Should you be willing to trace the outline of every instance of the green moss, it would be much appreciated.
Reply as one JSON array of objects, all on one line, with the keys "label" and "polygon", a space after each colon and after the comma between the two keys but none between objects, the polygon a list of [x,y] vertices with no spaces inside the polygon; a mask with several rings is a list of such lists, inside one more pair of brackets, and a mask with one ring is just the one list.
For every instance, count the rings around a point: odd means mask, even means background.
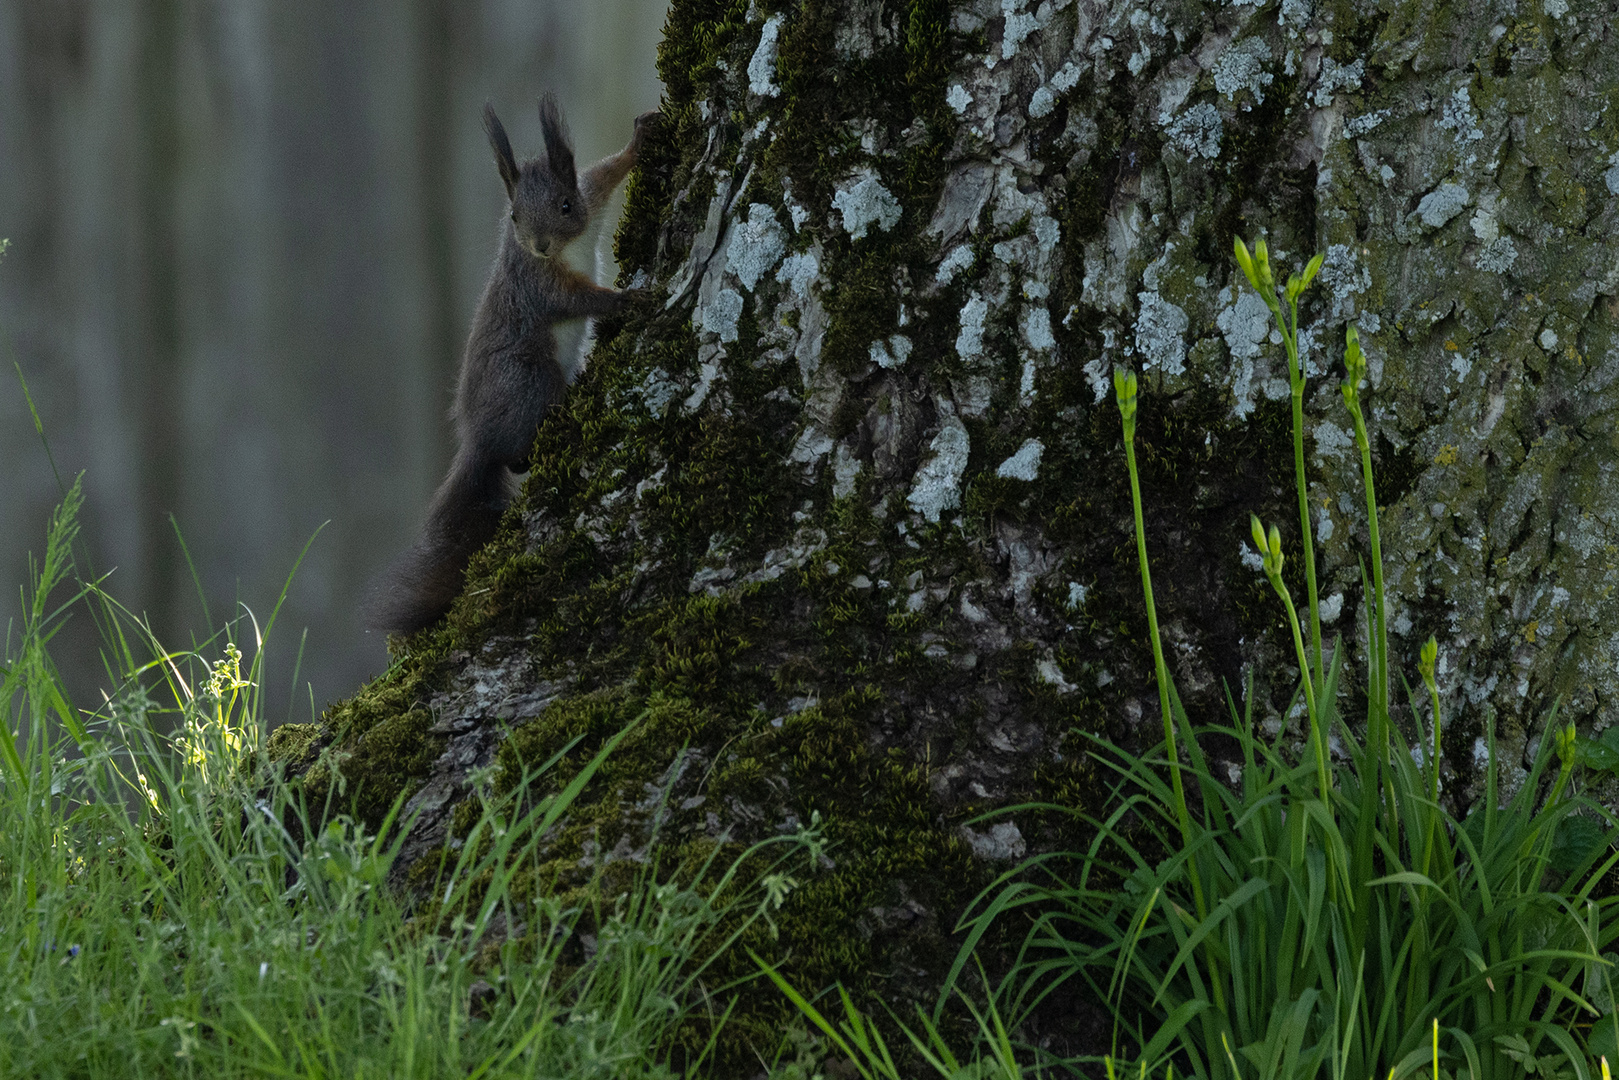
[{"label": "green moss", "polygon": [[528,774],[536,773],[577,739],[582,741],[579,752],[559,762],[543,779],[549,790],[562,788],[604,743],[634,717],[638,703],[620,688],[610,688],[566,699],[549,707],[537,717],[515,728],[501,744],[497,758],[500,769],[499,789],[507,794]]},{"label": "green moss", "polygon": [[270,761],[293,772],[301,771],[309,765],[322,744],[323,730],[319,724],[283,724],[270,733],[265,748],[266,755]]},{"label": "green moss", "polygon": [[896,302],[895,253],[891,245],[874,240],[849,253],[840,265],[839,286],[825,304],[832,318],[823,347],[823,360],[845,375],[854,373],[869,363],[868,348],[873,341],[885,338],[896,329],[898,306]]},{"label": "green moss", "polygon": [[481,797],[473,796],[462,800],[455,805],[451,812],[449,832],[452,837],[464,839],[487,812]]},{"label": "green moss", "polygon": [[351,728],[348,737],[338,740],[339,751],[333,758],[319,762],[302,777],[308,806],[318,811],[323,805],[335,811],[349,812],[376,830],[396,803],[408,798],[427,775],[446,744],[446,737],[429,733],[433,720],[426,709],[415,708],[380,719],[358,734]]},{"label": "green moss", "polygon": [[408,663],[396,667],[348,700],[327,709],[318,725],[284,725],[271,734],[266,750],[271,760],[284,763],[289,773],[299,775],[306,803],[313,813],[353,813],[371,829],[378,828],[397,799],[409,796],[426,776],[445,745],[445,736],[429,733],[433,718],[419,703],[426,679],[445,655],[451,635],[443,627],[414,635],[419,647]]},{"label": "green moss", "polygon": [[747,0],[699,0],[695,2],[672,5],[658,53],[658,72],[670,100],[686,103],[702,96],[707,84],[719,75],[718,62],[729,54],[746,27]]}]

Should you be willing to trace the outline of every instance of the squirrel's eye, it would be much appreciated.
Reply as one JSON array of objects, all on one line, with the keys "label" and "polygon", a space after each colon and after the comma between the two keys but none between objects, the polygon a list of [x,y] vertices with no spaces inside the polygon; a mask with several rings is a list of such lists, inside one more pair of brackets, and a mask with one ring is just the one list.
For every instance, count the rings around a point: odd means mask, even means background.
[{"label": "squirrel's eye", "polygon": [[514,208],[509,214],[510,219],[514,224],[516,221],[516,216]]},{"label": "squirrel's eye", "polygon": [[561,209],[562,213],[567,214],[571,212],[571,200],[565,199],[561,201]]}]

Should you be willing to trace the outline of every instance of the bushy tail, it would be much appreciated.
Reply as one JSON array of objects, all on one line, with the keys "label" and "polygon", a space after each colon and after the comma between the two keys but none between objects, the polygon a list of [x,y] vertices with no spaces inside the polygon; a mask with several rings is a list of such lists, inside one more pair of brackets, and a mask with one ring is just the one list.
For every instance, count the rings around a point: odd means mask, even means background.
[{"label": "bushy tail", "polygon": [[466,566],[472,554],[493,537],[505,508],[506,497],[503,465],[471,459],[460,453],[432,501],[422,537],[377,580],[364,607],[366,626],[394,634],[408,634],[429,626],[445,614],[463,589]]}]

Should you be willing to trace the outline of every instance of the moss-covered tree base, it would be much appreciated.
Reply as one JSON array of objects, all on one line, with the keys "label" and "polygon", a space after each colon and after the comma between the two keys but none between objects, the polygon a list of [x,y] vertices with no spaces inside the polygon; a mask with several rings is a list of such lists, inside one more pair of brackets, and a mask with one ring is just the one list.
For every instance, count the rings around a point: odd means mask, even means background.
[{"label": "moss-covered tree base", "polygon": [[[610,735],[641,718],[550,846],[549,888],[572,888],[604,860],[669,872],[820,817],[833,848],[778,915],[779,938],[750,941],[808,990],[836,980],[895,1005],[931,998],[955,953],[954,922],[975,893],[1024,854],[1081,841],[1073,815],[1026,809],[986,821],[979,814],[1027,802],[1100,810],[1108,779],[1087,756],[1090,735],[1146,739],[1159,729],[1109,371],[1121,363],[1144,373],[1139,445],[1170,665],[1194,714],[1223,715],[1223,684],[1254,676],[1260,716],[1279,730],[1294,676],[1265,581],[1245,560],[1248,515],[1295,523],[1285,373],[1260,303],[1230,270],[1232,234],[1264,234],[1281,265],[1326,252],[1320,287],[1306,303],[1312,481],[1328,641],[1344,633],[1355,665],[1364,507],[1332,372],[1346,321],[1358,324],[1369,353],[1397,661],[1436,631],[1451,723],[1451,796],[1466,800],[1474,732],[1492,707],[1521,747],[1537,702],[1563,693],[1565,713],[1605,725],[1616,701],[1616,401],[1614,193],[1619,190],[1619,73],[1607,13],[1551,0],[1467,11],[1414,0],[1262,4],[675,0],[663,48],[664,122],[631,182],[619,260],[656,301],[599,334],[589,369],[540,432],[535,467],[498,540],[473,560],[467,590],[444,625],[399,644],[397,667],[308,731],[279,734],[277,748],[314,766],[307,784],[325,792],[338,771],[361,814],[374,822],[402,791],[420,818],[400,873],[429,864],[470,819],[471,773],[492,767],[497,791],[578,737],[583,741],[541,783],[559,786]],[[745,998],[725,1058],[741,1069],[782,1007],[763,992]],[[1086,1022],[1070,1016],[1052,1046],[1088,1050]]]}]

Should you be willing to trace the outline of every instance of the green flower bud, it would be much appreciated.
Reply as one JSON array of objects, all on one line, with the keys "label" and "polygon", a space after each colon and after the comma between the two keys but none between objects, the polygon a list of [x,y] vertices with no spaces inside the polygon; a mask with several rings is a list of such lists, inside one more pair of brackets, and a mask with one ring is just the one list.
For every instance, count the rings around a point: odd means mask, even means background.
[{"label": "green flower bud", "polygon": [[1366,364],[1363,352],[1359,341],[1357,328],[1351,324],[1346,329],[1345,366],[1349,377],[1354,386],[1358,391],[1359,384],[1365,374]]},{"label": "green flower bud", "polygon": [[1279,529],[1274,525],[1270,527],[1268,534],[1257,515],[1250,515],[1251,536],[1262,558],[1264,574],[1274,579],[1280,574],[1283,562],[1283,557]]},{"label": "green flower bud", "polygon": [[1572,768],[1575,760],[1577,733],[1575,727],[1571,722],[1558,732],[1557,739],[1557,752],[1562,769],[1566,771]]},{"label": "green flower bud", "polygon": [[1259,518],[1251,513],[1251,532],[1256,548],[1262,557],[1268,555],[1269,548],[1265,530]]},{"label": "green flower bud", "polygon": [[1137,406],[1137,377],[1133,371],[1121,367],[1115,369],[1113,375],[1117,404],[1120,412],[1126,440],[1133,439]]},{"label": "green flower bud", "polygon": [[1234,254],[1237,262],[1253,288],[1258,291],[1260,287],[1252,257],[1249,250],[1240,237],[1234,237]]},{"label": "green flower bud", "polygon": [[1318,252],[1309,262],[1304,270],[1301,285],[1301,290],[1308,287],[1319,272],[1323,264],[1324,256]]},{"label": "green flower bud", "polygon": [[1430,689],[1435,687],[1435,676],[1437,652],[1437,644],[1435,636],[1432,636],[1422,645],[1419,658],[1419,671],[1424,682]]},{"label": "green flower bud", "polygon": [[1137,377],[1134,372],[1124,368],[1116,368],[1113,374],[1117,401],[1121,412],[1133,417],[1135,412],[1138,386]]},{"label": "green flower bud", "polygon": [[1274,299],[1274,278],[1268,260],[1268,248],[1265,240],[1261,239],[1256,242],[1254,253],[1254,258],[1259,281],[1259,290],[1268,303]]},{"label": "green flower bud", "polygon": [[1340,387],[1346,405],[1352,413],[1358,415],[1359,409],[1358,397],[1360,384],[1365,375],[1366,365],[1363,353],[1359,342],[1357,329],[1352,325],[1346,328],[1346,345],[1344,357],[1346,377]]}]

